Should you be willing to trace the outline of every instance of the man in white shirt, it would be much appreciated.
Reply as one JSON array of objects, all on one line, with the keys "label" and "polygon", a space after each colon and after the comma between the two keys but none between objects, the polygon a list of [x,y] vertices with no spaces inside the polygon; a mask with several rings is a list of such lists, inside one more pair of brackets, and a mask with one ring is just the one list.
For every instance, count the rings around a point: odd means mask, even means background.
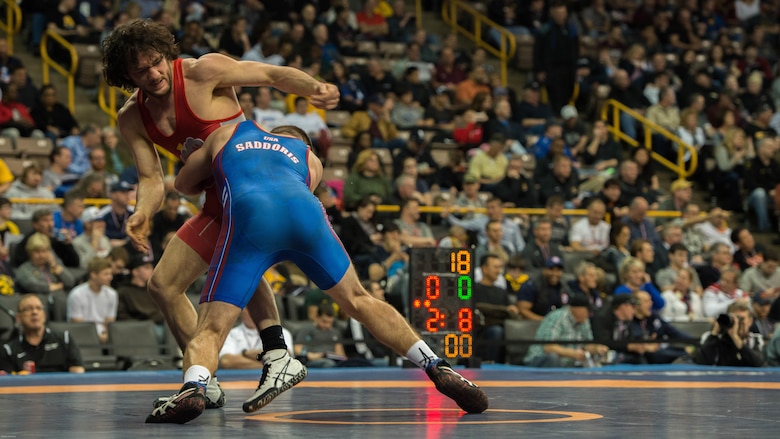
[{"label": "man in white shirt", "polygon": [[729,267],[722,270],[720,280],[705,289],[702,299],[705,317],[712,318],[716,318],[721,314],[726,313],[729,305],[738,300],[750,301],[750,296],[738,288],[740,273],[738,268]]},{"label": "man in white shirt", "polygon": [[[262,366],[257,357],[263,353],[263,345],[255,325],[246,308],[241,312],[241,323],[230,331],[224,344],[219,354],[219,367],[223,369],[256,369]],[[294,344],[292,334],[286,328],[282,328],[284,339],[292,356],[293,352],[291,348]]]},{"label": "man in white shirt", "polygon": [[325,140],[325,137],[330,137],[330,132],[327,126],[321,117],[316,112],[308,112],[309,104],[307,97],[300,96],[295,99],[295,111],[284,116],[281,122],[282,125],[290,125],[298,127],[307,133],[316,146]]},{"label": "man in white shirt", "polygon": [[255,107],[253,110],[254,116],[254,120],[260,124],[264,129],[269,130],[281,125],[285,115],[279,110],[272,108],[271,104],[272,100],[271,90],[267,87],[260,87],[255,98]]},{"label": "man in white shirt", "polygon": [[693,226],[704,237],[706,246],[710,247],[714,244],[719,242],[728,246],[731,253],[735,253],[736,249],[734,244],[731,240],[731,233],[733,232],[726,221],[730,213],[719,208],[714,208],[708,216],[708,221]]},{"label": "man in white shirt", "polygon": [[110,285],[113,278],[112,264],[105,258],[95,258],[88,264],[89,274],[88,281],[74,288],[69,294],[67,304],[67,313],[68,321],[75,322],[91,322],[95,323],[100,340],[105,344],[108,340],[108,323],[116,320],[118,304],[118,294]]},{"label": "man in white shirt", "polygon": [[607,208],[601,199],[595,198],[587,205],[587,216],[579,220],[573,224],[569,232],[569,240],[571,248],[576,251],[590,251],[595,255],[609,246],[610,225],[603,220]]}]

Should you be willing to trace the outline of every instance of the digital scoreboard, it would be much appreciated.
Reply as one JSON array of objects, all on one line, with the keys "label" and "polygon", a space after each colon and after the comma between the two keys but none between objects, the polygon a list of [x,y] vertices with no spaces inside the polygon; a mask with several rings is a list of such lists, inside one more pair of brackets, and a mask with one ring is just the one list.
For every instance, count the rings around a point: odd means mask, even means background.
[{"label": "digital scoreboard", "polygon": [[422,337],[440,349],[440,353],[449,359],[469,359],[473,353],[473,308],[472,293],[473,271],[473,253],[468,249],[421,248],[411,248],[410,253],[410,320],[413,328],[420,332]]}]

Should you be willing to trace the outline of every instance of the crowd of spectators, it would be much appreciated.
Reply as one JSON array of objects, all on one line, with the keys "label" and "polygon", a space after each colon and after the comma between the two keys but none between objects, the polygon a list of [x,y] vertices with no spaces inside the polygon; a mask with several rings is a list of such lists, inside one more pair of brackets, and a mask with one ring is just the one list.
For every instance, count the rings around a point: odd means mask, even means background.
[{"label": "crowd of spectators", "polygon": [[[331,114],[312,107],[304,98],[261,87],[236,90],[244,115],[268,128],[291,123],[307,130],[326,169],[326,180],[316,192],[363,280],[401,310],[408,306],[408,249],[422,247],[473,247],[476,261],[475,302],[485,320],[475,330],[482,341],[503,339],[503,319],[540,320],[539,339],[567,338],[594,344],[534,345],[524,362],[537,365],[585,365],[601,362],[659,363],[677,361],[711,362],[712,339],[731,341],[731,347],[761,350],[750,334],[768,342],[780,313],[778,254],[752,237],[776,228],[777,187],[780,181],[777,105],[780,101],[780,78],[777,74],[778,1],[618,1],[494,0],[476,5],[514,34],[534,37],[533,66],[526,82],[504,84],[484,49],[465,50],[456,34],[435,35],[420,27],[404,0],[307,2],[95,1],[23,1],[33,51],[47,28],[77,43],[98,43],[116,24],[140,17],[168,22],[185,58],[216,52],[239,59],[296,67],[340,87],[341,101]],[[54,319],[81,318],[69,307],[74,288],[90,289],[109,310],[92,318],[102,333],[111,318],[146,318],[161,323],[153,308],[121,294],[143,295],[141,286],[172,234],[187,218],[178,195],[170,191],[154,223],[149,254],[141,254],[127,242],[123,225],[132,209],[134,174],[114,130],[74,121],[48,84],[38,92],[0,40],[1,127],[5,136],[46,136],[56,143],[46,168],[31,164],[17,178],[0,171],[0,185],[8,198],[65,198],[62,209],[0,200],[5,265],[19,292],[39,293]],[[321,293],[290,267],[269,273],[283,304],[293,303],[294,295],[312,295],[308,314],[283,310],[285,318],[311,320],[334,344],[318,354],[301,342],[318,333],[296,334],[294,353],[318,365],[334,365],[346,354],[371,362],[375,359],[364,343],[358,350],[331,337],[333,322],[361,334],[360,327],[321,303]],[[617,124],[630,138],[643,139],[643,123],[623,112],[618,120],[600,120],[600,105],[605,97],[615,99],[693,147],[699,158],[697,172],[688,179],[666,176],[645,148],[631,148],[609,135],[608,124]],[[679,321],[713,321],[712,332],[695,353],[662,346],[657,340],[688,337],[673,327]],[[680,145],[653,131],[653,150],[676,163]],[[483,355],[487,361],[505,362],[504,351],[487,342]],[[504,208],[545,208],[545,215],[507,215]],[[45,288],[37,291],[18,275],[26,267]],[[84,198],[111,198],[102,211],[84,204]],[[30,222],[31,233],[13,238],[15,222]],[[244,363],[245,351],[232,349],[225,364]],[[580,219],[562,214],[567,207],[587,210]],[[679,212],[679,217],[652,217],[652,210]],[[623,342],[613,356],[604,349],[607,342]],[[399,213],[376,211],[382,204],[398,205]],[[702,190],[708,203],[694,203],[693,190]],[[738,323],[728,328],[720,316],[729,314]],[[344,161],[329,152],[349,147]],[[330,177],[327,170],[343,170],[347,178]],[[440,213],[420,213],[425,206],[440,207]],[[394,55],[379,49],[395,42]],[[693,153],[686,149],[681,160],[689,163]],[[4,107],[13,119],[2,123]],[[336,112],[344,117],[336,123],[329,116]]]}]

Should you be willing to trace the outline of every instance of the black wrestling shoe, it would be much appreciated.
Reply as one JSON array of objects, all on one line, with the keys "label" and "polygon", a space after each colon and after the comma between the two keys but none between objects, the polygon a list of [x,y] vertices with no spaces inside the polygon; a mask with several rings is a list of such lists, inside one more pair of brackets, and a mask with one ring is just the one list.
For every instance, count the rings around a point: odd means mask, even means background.
[{"label": "black wrestling shoe", "polygon": [[146,423],[174,423],[183,424],[197,417],[205,410],[207,401],[205,387],[193,382],[188,382],[183,385],[179,392],[162,404],[154,409],[150,415],[146,418]]},{"label": "black wrestling shoe", "polygon": [[426,373],[434,384],[438,391],[455,401],[460,408],[467,412],[472,414],[481,413],[488,409],[488,399],[485,393],[475,384],[466,379],[452,369],[451,365],[443,359],[436,359],[425,368]]}]

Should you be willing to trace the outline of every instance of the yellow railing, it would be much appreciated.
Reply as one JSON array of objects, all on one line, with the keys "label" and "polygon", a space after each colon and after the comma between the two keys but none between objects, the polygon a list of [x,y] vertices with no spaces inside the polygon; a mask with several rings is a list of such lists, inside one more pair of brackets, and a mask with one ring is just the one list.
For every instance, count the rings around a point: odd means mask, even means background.
[{"label": "yellow railing", "polygon": [[[543,216],[549,214],[546,208],[504,208],[503,213],[507,215],[516,215]],[[682,216],[680,211],[655,211],[651,210],[647,212],[647,217],[657,217],[674,218]],[[456,208],[450,208],[450,212],[463,214],[472,212],[479,213],[487,213],[486,208],[476,208],[476,209],[461,207]],[[564,209],[561,213],[565,216],[573,216],[575,217],[587,215],[587,210],[583,209]],[[375,207],[377,212],[400,212],[400,205],[379,205]],[[442,213],[443,208],[438,206],[419,206],[420,213]]]},{"label": "yellow railing", "polygon": [[[64,200],[63,198],[46,199],[38,198],[11,198],[10,201],[14,204],[62,204]],[[86,206],[105,206],[110,204],[111,200],[107,198],[87,198],[83,200]],[[193,215],[198,213],[199,209],[196,205],[185,199],[182,199],[181,202]],[[135,205],[136,201],[135,199],[130,201],[130,205]]]},{"label": "yellow railing", "polygon": [[[73,45],[60,35],[48,29],[43,36],[40,45],[40,49],[42,61],[43,76],[42,80],[44,84],[50,84],[50,69],[53,69],[67,79],[68,107],[71,113],[75,113],[75,78],[78,65],[78,55]],[[50,39],[61,46],[69,52],[71,64],[68,68],[64,67],[50,57],[48,50],[48,43]]]},{"label": "yellow railing", "polygon": [[5,21],[0,21],[0,31],[4,32],[8,43],[8,54],[13,56],[14,50],[14,37],[20,30],[22,22],[22,13],[20,8],[15,0],[5,0],[3,1],[6,11],[6,16]]},{"label": "yellow railing", "polygon": [[[502,85],[507,86],[507,66],[509,61],[513,59],[516,51],[516,41],[514,36],[502,26],[491,20],[471,6],[459,0],[445,0],[442,6],[442,20],[452,28],[452,29],[464,35],[485,51],[497,57],[501,63],[501,77]],[[496,31],[500,34],[499,48],[496,48],[487,41],[483,39],[483,26]],[[472,21],[473,29],[469,29],[460,25],[457,19],[463,14],[469,16]]]},{"label": "yellow railing", "polygon": [[[109,123],[113,128],[117,123],[117,93],[119,93],[124,97],[123,102],[133,94],[118,87],[109,86],[105,81],[101,81],[98,92],[98,102],[99,106],[109,117]],[[178,161],[177,157],[168,151],[158,145],[154,145],[160,155],[166,159],[167,166],[167,175],[175,175],[175,166]]]},{"label": "yellow railing", "polygon": [[[687,178],[695,173],[698,163],[698,154],[696,149],[691,145],[682,141],[679,137],[662,127],[652,122],[636,111],[613,99],[608,99],[602,107],[601,117],[606,123],[611,116],[612,120],[611,125],[607,123],[608,129],[616,139],[622,140],[635,147],[642,146],[649,150],[651,157],[661,164],[674,172],[681,178]],[[653,150],[653,142],[652,137],[654,133],[662,135],[679,146],[677,150],[677,163],[672,162]],[[620,113],[625,113],[632,117],[644,126],[644,143],[640,144],[639,140],[630,137],[621,130],[620,123]],[[690,161],[686,164],[684,160],[685,151],[690,153]]]}]

